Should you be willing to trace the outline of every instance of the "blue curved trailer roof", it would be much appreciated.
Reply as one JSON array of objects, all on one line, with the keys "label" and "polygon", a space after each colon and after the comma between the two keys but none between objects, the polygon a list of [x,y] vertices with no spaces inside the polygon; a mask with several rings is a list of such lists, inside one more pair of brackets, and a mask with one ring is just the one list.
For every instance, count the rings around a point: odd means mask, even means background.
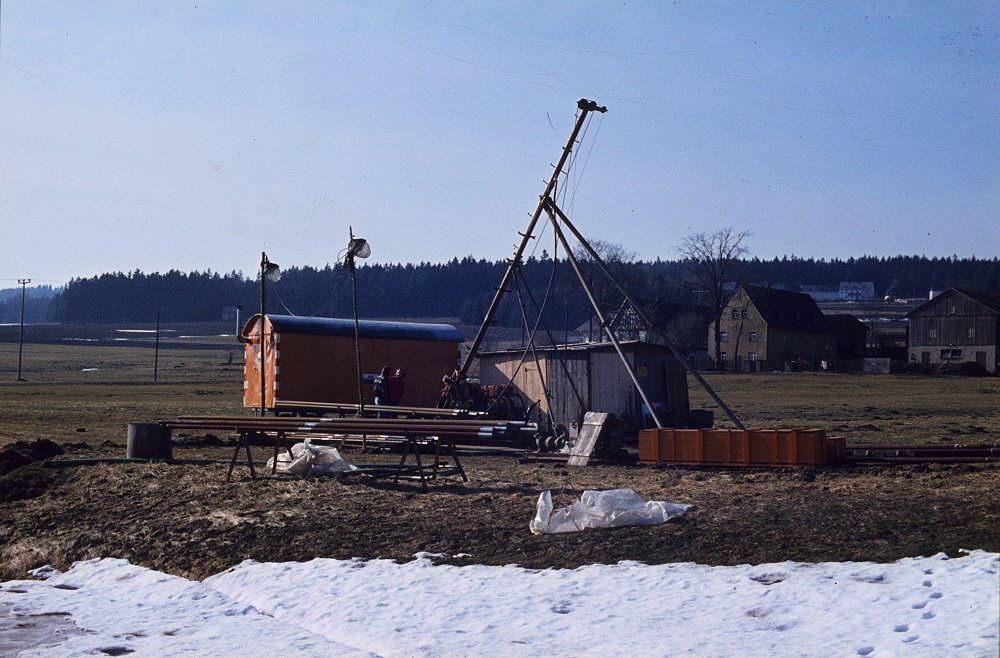
[{"label": "blue curved trailer roof", "polygon": [[[382,338],[462,342],[462,336],[456,328],[449,324],[419,323],[359,320],[359,336],[367,338]],[[288,316],[284,315],[267,315],[276,333],[291,333],[336,336],[354,336],[354,323],[353,319]],[[253,323],[260,314],[256,314],[246,326]]]}]

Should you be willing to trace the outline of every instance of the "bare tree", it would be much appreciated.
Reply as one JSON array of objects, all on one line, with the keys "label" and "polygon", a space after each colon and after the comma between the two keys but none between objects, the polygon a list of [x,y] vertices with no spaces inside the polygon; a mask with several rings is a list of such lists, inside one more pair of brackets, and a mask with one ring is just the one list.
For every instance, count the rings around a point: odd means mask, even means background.
[{"label": "bare tree", "polygon": [[[635,260],[637,255],[620,244],[593,239],[591,246],[598,254],[621,285],[633,295],[643,293],[644,273]],[[610,321],[621,307],[624,299],[614,284],[598,269],[590,255],[581,245],[574,249],[574,254],[589,279],[588,283],[601,310]],[[591,327],[589,333],[590,340],[596,334],[599,340],[603,340],[600,328],[593,325],[594,315],[590,310]],[[577,294],[579,303],[589,308],[589,303],[581,289]]]},{"label": "bare tree", "polygon": [[721,316],[726,300],[726,283],[735,282],[734,275],[735,266],[749,253],[744,241],[751,235],[748,231],[736,232],[732,227],[726,227],[712,234],[696,233],[683,238],[678,249],[688,270],[707,293],[714,312],[714,335],[716,366],[722,368],[720,326]]}]

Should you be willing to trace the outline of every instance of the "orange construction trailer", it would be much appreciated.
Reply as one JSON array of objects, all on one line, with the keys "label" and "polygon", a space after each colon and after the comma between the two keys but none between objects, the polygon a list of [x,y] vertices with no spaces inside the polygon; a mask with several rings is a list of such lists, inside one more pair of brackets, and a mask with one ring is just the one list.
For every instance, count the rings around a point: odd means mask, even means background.
[{"label": "orange construction trailer", "polygon": [[[244,407],[260,407],[261,371],[262,363],[264,370],[265,405],[269,410],[282,401],[333,403],[358,403],[358,379],[355,344],[355,325],[352,319],[306,317],[267,314],[262,320],[260,313],[250,318],[240,334],[244,346]],[[361,320],[358,324],[359,345],[364,383],[362,387],[365,405],[374,403],[372,382],[384,366],[406,371],[405,390],[401,405],[436,407],[443,376],[451,374],[457,366],[462,336],[453,325]],[[262,327],[264,339],[263,360],[260,351]]]}]

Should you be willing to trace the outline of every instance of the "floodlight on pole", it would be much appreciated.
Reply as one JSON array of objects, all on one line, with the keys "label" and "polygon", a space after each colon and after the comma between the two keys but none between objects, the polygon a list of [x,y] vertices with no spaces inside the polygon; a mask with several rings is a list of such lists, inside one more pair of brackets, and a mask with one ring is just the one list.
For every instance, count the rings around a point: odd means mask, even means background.
[{"label": "floodlight on pole", "polygon": [[352,282],[352,302],[355,332],[355,344],[359,402],[359,416],[364,416],[363,374],[360,350],[359,327],[357,300],[356,273],[355,258],[368,258],[372,252],[366,240],[354,236],[352,227],[349,227],[349,241],[344,260],[345,269],[351,274]]},{"label": "floodlight on pole", "polygon": [[259,330],[260,342],[258,354],[260,373],[260,407],[259,412],[260,416],[266,415],[265,374],[265,348],[266,306],[265,302],[266,298],[265,284],[267,279],[273,282],[279,281],[281,276],[280,267],[269,260],[265,252],[262,252],[260,278],[260,326]]},{"label": "floodlight on pole", "polygon": [[365,239],[357,237],[352,237],[348,249],[351,256],[364,259],[369,257],[371,253],[371,250],[369,245]]},{"label": "floodlight on pole", "polygon": [[264,254],[264,262],[262,272],[263,276],[274,283],[280,282],[281,274],[280,267],[276,264],[267,260],[266,254]]}]

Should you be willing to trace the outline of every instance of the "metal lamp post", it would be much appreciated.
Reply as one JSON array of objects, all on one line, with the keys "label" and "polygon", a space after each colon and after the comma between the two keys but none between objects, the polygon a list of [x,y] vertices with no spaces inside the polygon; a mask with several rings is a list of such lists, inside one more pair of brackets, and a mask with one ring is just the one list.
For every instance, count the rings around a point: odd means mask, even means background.
[{"label": "metal lamp post", "polygon": [[259,415],[262,417],[266,415],[265,372],[265,336],[266,318],[265,314],[266,308],[266,280],[270,279],[273,283],[279,281],[281,275],[279,266],[268,259],[266,253],[262,251],[260,278],[260,327],[259,331],[260,337],[259,361],[260,375],[260,404]]},{"label": "metal lamp post", "polygon": [[344,260],[345,269],[350,273],[352,281],[352,301],[355,335],[355,344],[359,402],[359,416],[364,417],[364,411],[363,374],[361,360],[359,334],[359,325],[357,301],[356,274],[355,258],[368,258],[372,250],[365,239],[353,236],[353,228],[349,226],[349,242]]}]

